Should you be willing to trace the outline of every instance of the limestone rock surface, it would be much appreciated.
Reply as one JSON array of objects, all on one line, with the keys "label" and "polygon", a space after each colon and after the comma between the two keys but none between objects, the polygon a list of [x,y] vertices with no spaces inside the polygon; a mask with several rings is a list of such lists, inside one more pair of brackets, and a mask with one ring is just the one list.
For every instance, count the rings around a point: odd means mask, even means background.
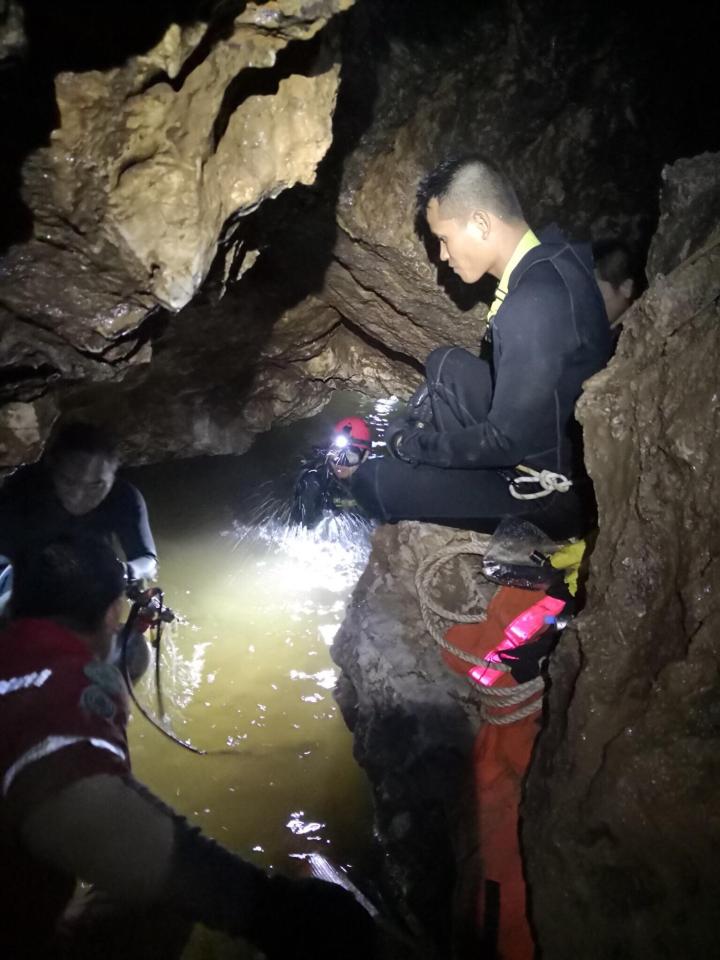
[{"label": "limestone rock surface", "polygon": [[385,871],[395,897],[402,902],[406,921],[420,937],[426,939],[433,956],[444,956],[465,906],[455,903],[457,878],[475,852],[473,840],[463,833],[474,800],[467,788],[474,735],[478,725],[478,711],[469,683],[446,667],[422,619],[414,580],[418,564],[450,542],[469,542],[471,534],[429,524],[404,522],[376,529],[369,563],[355,590],[349,610],[330,653],[342,671],[335,696],[353,734],[355,755],[369,776],[375,796],[376,834],[383,850]]},{"label": "limestone rock surface", "polygon": [[[9,249],[0,263],[0,337],[13,339],[13,350],[2,359],[4,378],[17,384],[18,394],[27,393],[40,378],[55,384],[84,380],[120,379],[131,366],[148,362],[150,338],[140,328],[159,308],[174,312],[186,305],[204,282],[231,219],[243,217],[266,200],[299,183],[310,184],[332,139],[332,118],[338,86],[339,64],[331,20],[350,6],[353,0],[274,0],[268,3],[212,4],[209,22],[168,22],[158,41],[149,49],[123,57],[119,47],[113,65],[99,69],[61,70],[54,79],[54,125],[47,145],[31,151],[22,164],[23,198],[32,215],[32,234]],[[17,30],[17,19],[10,5],[5,35]]]},{"label": "limestone rock surface", "polygon": [[716,867],[720,853],[720,803],[717,790],[720,750],[720,422],[720,216],[708,216],[720,203],[720,157],[707,155],[679,162],[667,171],[660,227],[652,246],[649,289],[626,319],[616,355],[609,367],[590,381],[579,406],[586,437],[586,455],[599,502],[600,532],[591,561],[587,610],[563,637],[551,663],[547,718],[530,771],[524,813],[523,834],[534,921],[546,960],[625,958],[706,958],[720,949],[716,909],[720,886]]}]

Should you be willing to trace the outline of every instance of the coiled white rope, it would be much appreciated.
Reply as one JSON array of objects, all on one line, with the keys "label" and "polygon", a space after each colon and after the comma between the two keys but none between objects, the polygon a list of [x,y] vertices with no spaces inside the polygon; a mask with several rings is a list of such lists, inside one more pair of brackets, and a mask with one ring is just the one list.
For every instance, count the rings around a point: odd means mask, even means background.
[{"label": "coiled white rope", "polygon": [[[476,578],[469,569],[461,567],[460,575],[471,595],[470,600],[462,606],[476,606],[472,612],[449,611],[433,598],[432,589],[437,583],[441,569],[455,557],[468,556],[484,556],[490,539],[487,535],[471,535],[471,539],[452,542],[421,561],[415,573],[415,584],[421,612],[427,630],[438,645],[454,656],[470,664],[509,673],[510,668],[507,664],[477,656],[459,648],[447,641],[445,635],[448,628],[442,621],[454,623],[479,623],[486,619],[485,608],[477,609],[480,594],[474,586]],[[480,700],[482,720],[494,725],[506,725],[538,712],[542,706],[543,677],[539,676],[530,681],[513,687],[489,688],[470,680]],[[517,705],[518,709],[509,713],[498,714],[492,711]]]},{"label": "coiled white rope", "polygon": [[[489,724],[498,726],[510,724],[541,711],[543,701],[542,696],[545,686],[545,679],[540,675],[531,680],[513,687],[492,688],[476,684],[471,680],[481,702],[481,715],[483,720]],[[493,711],[515,706],[519,708],[509,713],[496,713]]]},{"label": "coiled white rope", "polygon": [[[515,478],[509,483],[509,491],[512,497],[519,500],[530,500],[542,498],[556,492],[567,493],[574,483],[564,475],[547,470],[537,471],[520,463],[515,469],[528,475]],[[520,484],[532,484],[539,485],[541,489],[530,493],[521,493],[515,487]]]}]

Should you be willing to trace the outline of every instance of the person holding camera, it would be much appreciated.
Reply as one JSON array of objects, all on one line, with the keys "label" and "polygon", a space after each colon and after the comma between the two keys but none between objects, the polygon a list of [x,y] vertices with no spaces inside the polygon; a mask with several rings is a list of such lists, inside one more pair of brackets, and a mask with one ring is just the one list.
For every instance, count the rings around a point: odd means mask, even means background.
[{"label": "person holding camera", "polygon": [[76,533],[101,537],[109,541],[116,539],[123,552],[128,580],[153,579],[157,572],[157,553],[149,522],[146,504],[140,492],[130,483],[117,477],[119,458],[115,444],[106,431],[88,423],[72,422],[61,429],[39,463],[22,467],[5,482],[0,493],[0,553],[12,561],[18,550],[34,542],[42,542],[57,536]]}]

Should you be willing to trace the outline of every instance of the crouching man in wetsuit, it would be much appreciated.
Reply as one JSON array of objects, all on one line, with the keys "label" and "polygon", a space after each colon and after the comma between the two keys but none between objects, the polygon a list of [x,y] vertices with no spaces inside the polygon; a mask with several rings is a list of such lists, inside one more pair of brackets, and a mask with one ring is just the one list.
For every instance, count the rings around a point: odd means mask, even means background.
[{"label": "crouching man in wetsuit", "polygon": [[350,484],[354,495],[366,512],[383,520],[418,519],[492,532],[501,518],[510,516],[530,520],[556,539],[582,534],[591,522],[592,494],[583,466],[580,430],[573,413],[583,382],[606,364],[612,347],[604,305],[594,278],[591,252],[568,244],[558,232],[538,238],[528,226],[516,195],[506,178],[481,158],[446,161],[424,179],[418,191],[418,209],[440,244],[440,256],[465,283],[473,284],[488,272],[499,280],[480,357],[458,347],[446,346],[433,351],[426,361],[426,383],[411,400],[404,416],[390,424],[385,434],[390,456],[360,464]]},{"label": "crouching man in wetsuit", "polygon": [[[126,735],[127,703],[122,676],[106,658],[121,615],[125,573],[107,543],[65,537],[17,557],[12,621],[0,637],[0,871],[3,883],[0,901],[0,944],[5,958],[123,958],[163,960],[179,956],[194,921],[251,941],[273,960],[347,957],[368,960],[373,956],[374,927],[367,913],[342,888],[316,880],[293,880],[269,875],[215,843],[158,800],[132,776]],[[61,919],[78,877],[95,885],[85,910]]]}]

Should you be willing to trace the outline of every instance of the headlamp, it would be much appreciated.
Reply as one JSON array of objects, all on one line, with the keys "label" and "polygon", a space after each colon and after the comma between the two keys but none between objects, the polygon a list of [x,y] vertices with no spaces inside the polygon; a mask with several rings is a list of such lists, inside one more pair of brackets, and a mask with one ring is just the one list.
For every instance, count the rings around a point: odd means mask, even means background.
[{"label": "headlamp", "polygon": [[335,436],[333,442],[333,446],[341,449],[347,447],[349,442],[349,438],[344,434],[339,434]]}]

